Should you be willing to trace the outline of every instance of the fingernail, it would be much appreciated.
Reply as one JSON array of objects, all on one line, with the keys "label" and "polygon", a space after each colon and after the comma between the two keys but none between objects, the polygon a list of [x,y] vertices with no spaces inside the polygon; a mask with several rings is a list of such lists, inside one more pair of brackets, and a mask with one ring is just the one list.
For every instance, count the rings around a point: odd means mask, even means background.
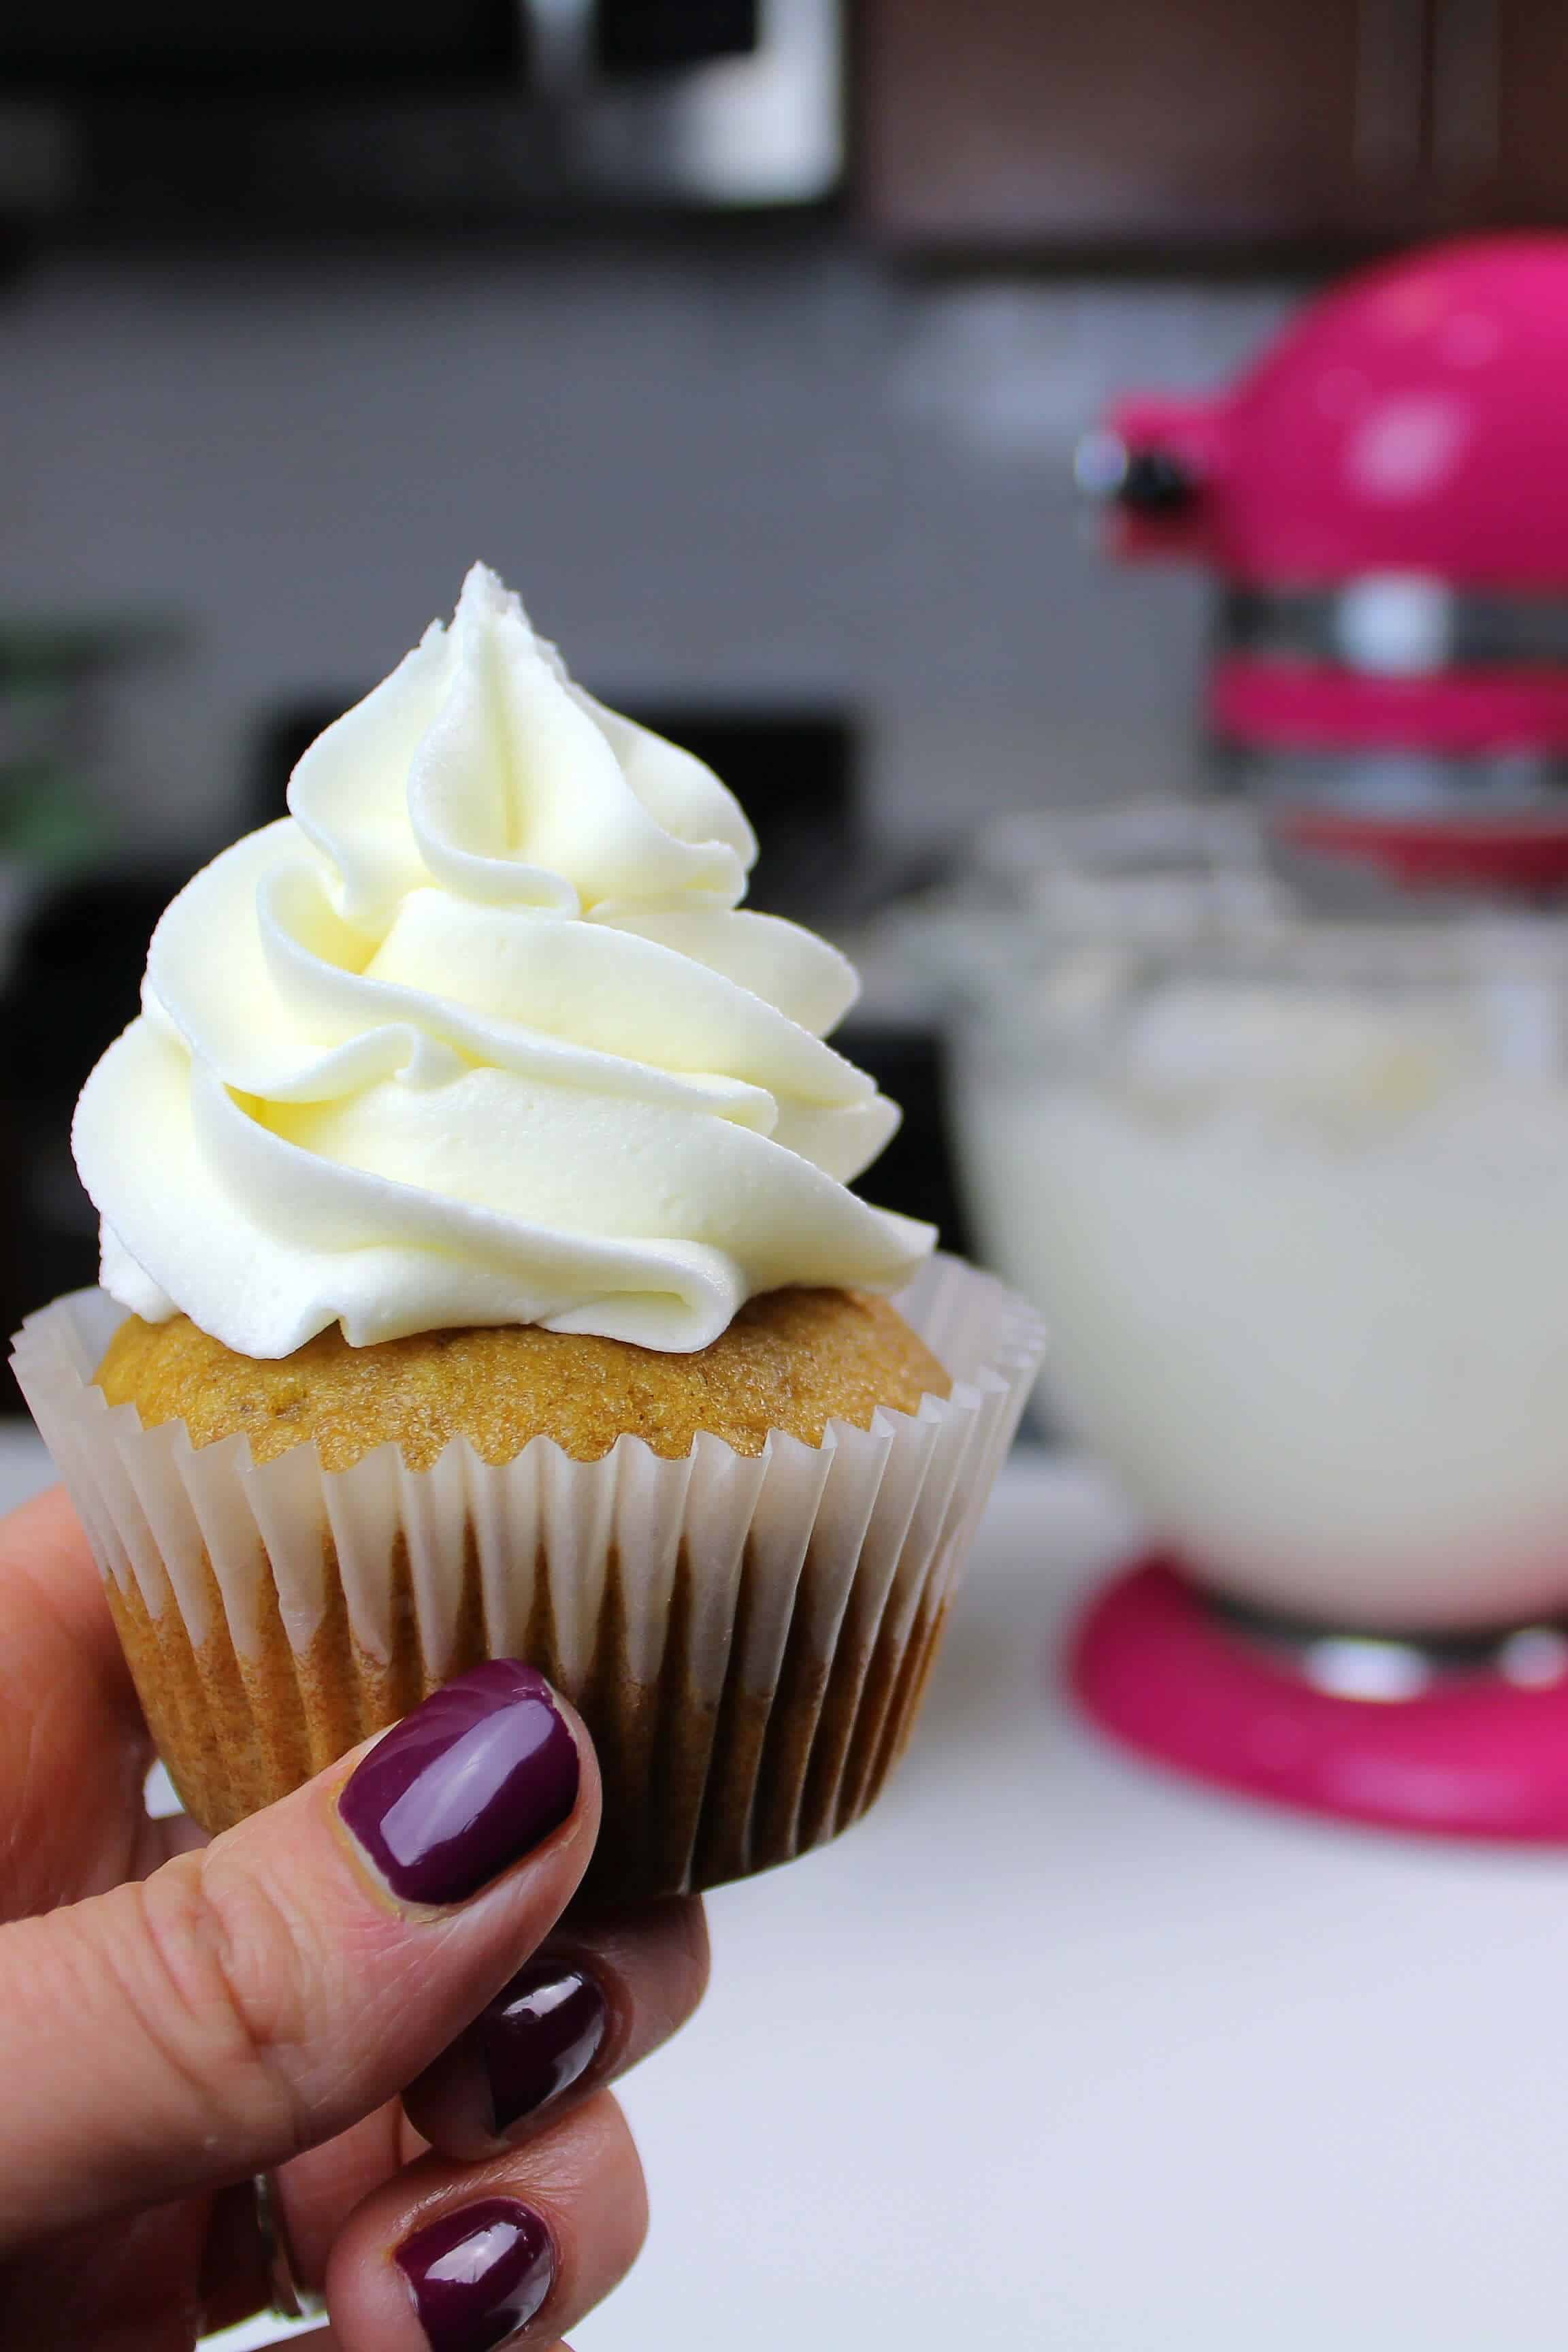
[{"label": "fingernail", "polygon": [[485,1663],[446,1685],[395,1727],[360,1763],[339,1795],[339,1811],[343,1821],[400,1900],[448,1906],[467,1898],[537,1846],[569,1817],[576,1802],[581,1774],[576,1748],[544,1677],[521,1661],[502,1660]]},{"label": "fingernail", "polygon": [[432,2352],[489,2352],[505,2343],[540,2310],[554,2280],[555,2256],[547,2226],[534,2209],[510,2198],[492,2198],[460,2208],[414,2234],[397,2248],[395,2258],[408,2284],[417,2316]]},{"label": "fingernail", "polygon": [[474,2028],[489,2101],[491,2130],[500,2136],[562,2095],[584,2075],[603,2045],[610,2023],[607,2001],[598,1983],[584,1969],[538,1962],[521,1970],[481,2013]]}]

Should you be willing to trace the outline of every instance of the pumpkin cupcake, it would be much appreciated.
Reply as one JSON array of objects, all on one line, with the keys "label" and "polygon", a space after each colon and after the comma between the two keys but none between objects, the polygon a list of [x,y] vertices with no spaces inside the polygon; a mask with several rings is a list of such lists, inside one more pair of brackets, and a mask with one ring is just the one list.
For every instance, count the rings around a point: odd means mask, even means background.
[{"label": "pumpkin cupcake", "polygon": [[740,907],[756,844],[734,800],[701,762],[590,699],[492,574],[475,568],[455,614],[304,754],[290,782],[289,817],[238,842],[185,887],[153,934],[141,1013],[88,1079],[73,1129],[79,1169],[102,1219],[102,1285],[30,1318],[16,1345],[16,1373],[84,1516],[158,1746],[189,1811],[214,1830],[273,1800],[483,1657],[526,1657],[582,1708],[600,1752],[606,1800],[593,1891],[617,1901],[708,1885],[788,1858],[859,1815],[908,1736],[966,1539],[1020,1409],[1039,1345],[1034,1318],[989,1278],[932,1254],[931,1230],[869,1205],[847,1188],[897,1125],[897,1109],[824,1039],[855,995],[852,968],[810,932]]}]

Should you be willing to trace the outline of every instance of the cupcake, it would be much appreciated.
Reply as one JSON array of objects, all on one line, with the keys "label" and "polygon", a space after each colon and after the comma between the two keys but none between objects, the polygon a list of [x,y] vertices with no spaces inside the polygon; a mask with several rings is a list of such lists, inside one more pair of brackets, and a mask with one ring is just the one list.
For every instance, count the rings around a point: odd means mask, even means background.
[{"label": "cupcake", "polygon": [[15,1369],[88,1526],[153,1735],[187,1809],[214,1831],[272,1801],[484,1656],[526,1656],[581,1707],[599,1748],[606,1799],[593,1891],[620,1900],[710,1885],[783,1860],[843,1828],[869,1804],[909,1734],[966,1541],[1038,1357],[1035,1318],[989,1277],[932,1254],[933,1234],[847,1189],[893,1132],[898,1110],[825,1039],[856,993],[845,958],[800,927],[741,908],[756,843],[735,801],[702,762],[592,700],[492,573],[471,572],[456,612],[300,759],[284,819],[235,844],[178,895],[152,940],[141,1013],[88,1078],[72,1135],[79,1171],[101,1218],[102,1284],[28,1318]]}]

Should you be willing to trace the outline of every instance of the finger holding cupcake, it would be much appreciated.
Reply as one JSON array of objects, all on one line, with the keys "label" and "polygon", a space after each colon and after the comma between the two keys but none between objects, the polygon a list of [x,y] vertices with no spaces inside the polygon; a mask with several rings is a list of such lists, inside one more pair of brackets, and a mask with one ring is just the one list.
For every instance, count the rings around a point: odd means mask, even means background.
[{"label": "finger holding cupcake", "polygon": [[243,839],[193,877],[151,941],[142,1012],[87,1080],[72,1139],[101,1227],[101,1282],[27,1318],[13,1362],[84,1526],[136,1704],[187,1811],[161,1871],[102,1898],[146,1928],[149,1895],[187,1924],[216,1894],[241,1907],[216,1939],[286,2053],[249,2064],[231,1982],[192,1967],[176,2075],[237,2101],[195,2173],[177,2129],[139,2186],[151,2202],[254,2169],[306,2278],[326,2283],[340,2342],[462,2347],[559,2335],[630,2262],[644,2226],[640,2174],[605,2084],[678,2024],[700,1994],[707,1958],[694,1893],[783,1863],[850,1827],[873,1802],[910,1736],[972,1532],[1035,1375],[1042,1334],[1027,1306],[851,1188],[896,1129],[899,1111],[827,1039],[858,987],[844,956],[804,929],[742,906],[756,843],[738,803],[703,763],[592,699],[492,572],[473,569],[456,610],[299,761],[285,818]]}]

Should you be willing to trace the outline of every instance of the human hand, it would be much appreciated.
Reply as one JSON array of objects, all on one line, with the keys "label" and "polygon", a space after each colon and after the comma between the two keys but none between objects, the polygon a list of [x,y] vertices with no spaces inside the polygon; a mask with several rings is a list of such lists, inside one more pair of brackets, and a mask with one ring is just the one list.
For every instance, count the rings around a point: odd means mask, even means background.
[{"label": "human hand", "polygon": [[142,1794],[152,1748],[80,1526],[57,1489],[0,1522],[0,2337],[30,2352],[185,2352],[198,2335],[266,2306],[269,2286],[251,2181],[274,2168],[297,2275],[327,2293],[332,2330],[305,2342],[346,2352],[486,2352],[528,2311],[528,2341],[548,2346],[615,2284],[637,2253],[647,2218],[638,2159],[606,2082],[674,2031],[700,1999],[708,1965],[700,1906],[669,1902],[611,1920],[562,1921],[598,1827],[598,1776],[584,1727],[529,1670],[493,1665],[450,1686],[391,1733],[209,1844],[186,1819],[149,1820]]}]

